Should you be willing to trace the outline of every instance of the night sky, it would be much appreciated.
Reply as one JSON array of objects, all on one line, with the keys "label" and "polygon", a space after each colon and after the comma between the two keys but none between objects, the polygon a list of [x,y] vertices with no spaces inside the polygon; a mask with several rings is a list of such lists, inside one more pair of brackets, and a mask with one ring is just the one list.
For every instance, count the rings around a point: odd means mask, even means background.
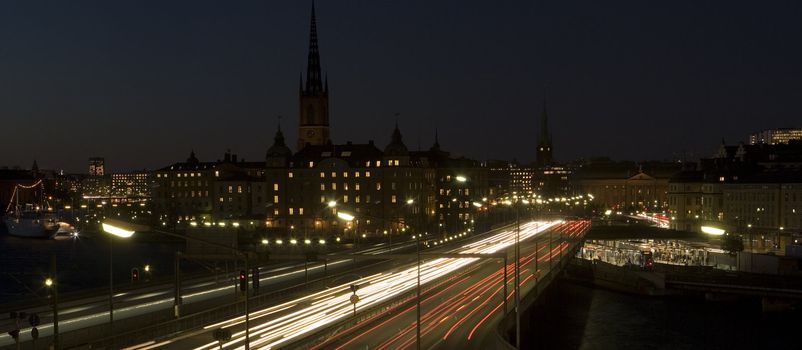
[{"label": "night sky", "polygon": [[[802,1],[473,1],[320,1],[316,3],[322,64],[330,85],[332,139],[338,143],[376,141],[381,148],[389,141],[396,114],[407,145],[412,150],[431,146],[436,127],[445,150],[474,158],[534,160],[544,86],[547,90],[556,159],[564,161],[595,156],[636,160],[710,156],[722,139],[735,144],[757,129],[802,126]],[[109,171],[162,167],[185,159],[192,148],[201,160],[216,161],[228,148],[248,160],[262,160],[273,139],[279,115],[291,148],[297,138],[299,73],[306,70],[310,1],[0,1],[0,165],[29,167],[35,157],[42,168],[86,172],[88,156],[105,156]]]}]

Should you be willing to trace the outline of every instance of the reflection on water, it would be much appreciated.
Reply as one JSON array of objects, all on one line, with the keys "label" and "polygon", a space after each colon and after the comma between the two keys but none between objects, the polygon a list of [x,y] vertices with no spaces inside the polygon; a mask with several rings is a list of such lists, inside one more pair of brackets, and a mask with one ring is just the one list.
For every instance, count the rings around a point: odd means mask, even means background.
[{"label": "reflection on water", "polygon": [[533,349],[758,349],[776,347],[795,348],[797,327],[800,314],[762,314],[759,301],[753,300],[726,303],[708,302],[700,298],[654,297],[626,294],[558,280],[548,295],[547,303],[531,311],[530,331],[524,332],[522,348]]}]

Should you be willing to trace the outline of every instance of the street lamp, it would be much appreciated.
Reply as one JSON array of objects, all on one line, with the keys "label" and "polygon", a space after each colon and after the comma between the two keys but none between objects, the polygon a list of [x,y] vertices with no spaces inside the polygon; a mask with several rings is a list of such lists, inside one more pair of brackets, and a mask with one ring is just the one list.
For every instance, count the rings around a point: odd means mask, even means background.
[{"label": "street lamp", "polygon": [[131,238],[136,231],[132,230],[126,229],[117,225],[112,221],[108,220],[102,223],[102,227],[103,231],[109,234],[109,301],[109,323],[110,333],[113,337],[114,332],[113,327],[113,240],[114,236],[121,238]]},{"label": "street lamp", "polygon": [[[147,226],[133,224],[122,221],[111,219],[107,219],[102,222],[102,227],[105,232],[110,234],[109,238],[110,246],[109,252],[110,288],[109,302],[110,312],[110,325],[112,332],[112,343],[113,341],[113,273],[112,267],[113,259],[112,248],[113,236],[124,238],[129,238],[133,236],[136,231],[146,231],[151,229]],[[245,271],[249,271],[249,261],[247,253],[233,247],[193,237],[182,235],[167,231],[153,230],[154,231],[172,237],[195,241],[204,244],[210,245],[229,250],[243,257],[245,261]],[[245,349],[249,350],[250,343],[249,338],[250,333],[249,326],[249,299],[248,292],[246,289],[245,300]],[[178,283],[178,271],[176,268],[176,283]]]}]

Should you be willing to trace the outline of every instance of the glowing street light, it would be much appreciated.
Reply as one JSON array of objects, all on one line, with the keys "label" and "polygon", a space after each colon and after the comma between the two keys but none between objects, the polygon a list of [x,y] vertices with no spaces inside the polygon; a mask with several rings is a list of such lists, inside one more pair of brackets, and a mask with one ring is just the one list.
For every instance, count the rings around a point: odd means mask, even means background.
[{"label": "glowing street light", "polygon": [[336,207],[337,204],[336,201],[332,201],[334,200],[327,202],[327,206],[330,208]]},{"label": "glowing street light", "polygon": [[719,228],[708,226],[701,226],[701,230],[704,234],[705,233],[718,236],[723,235],[725,234],[725,230]]},{"label": "glowing street light", "polygon": [[354,220],[355,218],[355,216],[351,214],[344,212],[337,212],[337,216],[341,219],[349,222]]},{"label": "glowing street light", "polygon": [[406,204],[410,205],[414,203],[414,200],[412,199],[408,199],[406,202]]},{"label": "glowing street light", "polygon": [[465,176],[459,175],[455,177],[456,181],[461,182],[463,183],[467,181],[467,178]]},{"label": "glowing street light", "polygon": [[125,238],[130,238],[136,231],[126,229],[115,225],[111,223],[103,222],[102,225],[103,231],[118,237]]},{"label": "glowing street light", "polygon": [[44,282],[45,286],[47,287],[51,287],[53,285],[53,281],[52,278],[46,278]]}]

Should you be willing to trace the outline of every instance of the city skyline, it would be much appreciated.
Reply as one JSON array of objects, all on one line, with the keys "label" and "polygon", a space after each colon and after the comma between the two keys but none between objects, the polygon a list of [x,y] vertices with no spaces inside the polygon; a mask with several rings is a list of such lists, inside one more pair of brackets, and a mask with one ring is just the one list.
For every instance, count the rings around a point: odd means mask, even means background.
[{"label": "city skyline", "polygon": [[[414,4],[340,4],[317,2],[323,68],[331,77],[332,140],[336,143],[374,141],[381,146],[388,143],[396,117],[411,150],[429,149],[436,129],[444,149],[473,158],[534,161],[543,91],[546,87],[556,160],[608,155],[616,159],[669,159],[683,151],[695,158],[713,153],[722,136],[730,143],[747,140],[749,134],[762,129],[791,126],[802,108],[792,83],[802,72],[793,64],[802,54],[790,43],[801,27],[791,19],[795,4],[753,9],[740,2],[722,10],[711,6],[675,4],[659,13],[632,6],[614,7],[512,4],[487,8],[473,3]],[[1,142],[3,165],[27,167],[36,159],[43,168],[84,171],[87,157],[104,156],[111,171],[161,167],[183,158],[193,149],[204,160],[220,159],[227,148],[249,160],[263,160],[281,114],[285,131],[297,126],[297,78],[305,70],[309,3],[216,6],[195,3],[191,6],[168,5],[154,17],[148,14],[155,4],[90,6],[6,4],[3,17],[10,44],[0,55],[0,69],[7,78],[0,86],[0,111],[11,131]],[[660,26],[678,18],[687,21],[687,27],[666,29]],[[628,136],[612,142],[605,135],[618,131]],[[287,143],[294,146],[297,134],[287,132]],[[78,13],[85,17],[81,23],[68,22]],[[499,121],[488,127],[479,122],[490,118]],[[757,25],[760,19],[773,19],[770,26]],[[627,12],[640,12],[637,19],[626,18]],[[655,64],[667,67],[656,73]],[[490,53],[477,50],[488,45]]]}]

